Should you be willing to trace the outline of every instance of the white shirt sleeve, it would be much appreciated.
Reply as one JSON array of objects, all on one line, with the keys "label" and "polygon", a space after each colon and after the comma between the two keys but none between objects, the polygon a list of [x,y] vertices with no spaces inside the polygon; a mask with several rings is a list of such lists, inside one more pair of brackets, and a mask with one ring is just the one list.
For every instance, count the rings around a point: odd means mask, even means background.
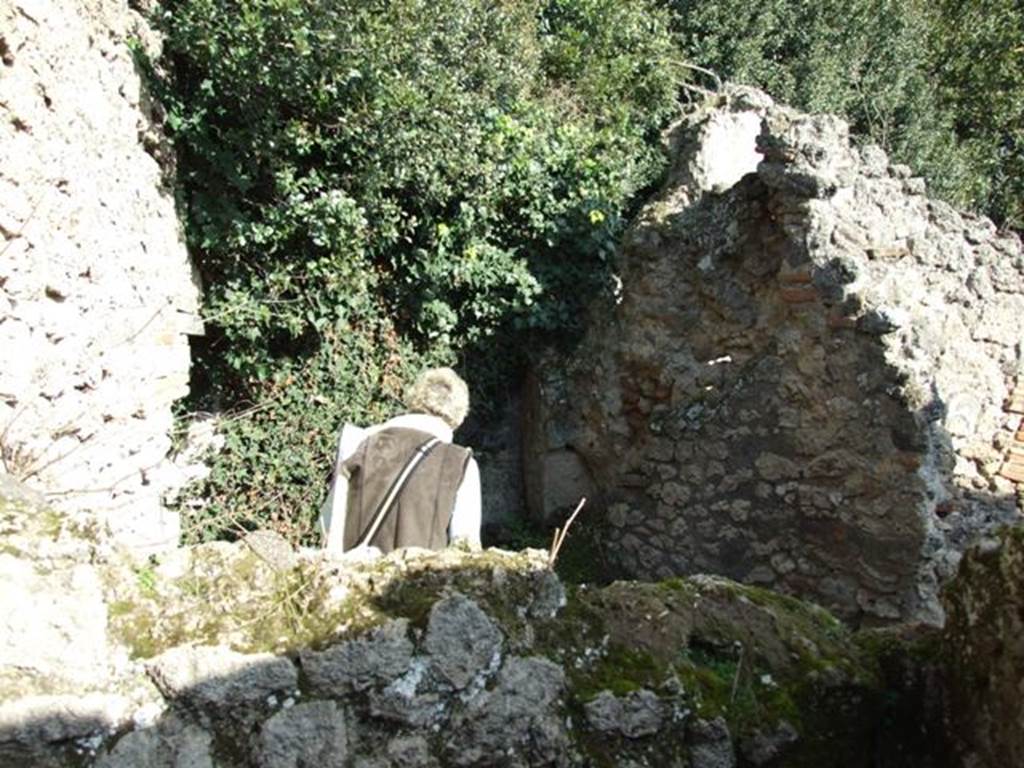
[{"label": "white shirt sleeve", "polygon": [[342,463],[349,458],[367,435],[369,431],[347,423],[340,433],[331,487],[328,496],[321,509],[320,523],[325,549],[336,554],[342,554],[347,506],[348,488],[348,476],[340,470]]},{"label": "white shirt sleeve", "polygon": [[449,527],[449,542],[454,542],[459,539],[466,541],[473,548],[481,548],[480,534],[481,522],[481,488],[479,470],[474,458],[470,458],[466,467],[462,482],[457,492],[454,508]]}]

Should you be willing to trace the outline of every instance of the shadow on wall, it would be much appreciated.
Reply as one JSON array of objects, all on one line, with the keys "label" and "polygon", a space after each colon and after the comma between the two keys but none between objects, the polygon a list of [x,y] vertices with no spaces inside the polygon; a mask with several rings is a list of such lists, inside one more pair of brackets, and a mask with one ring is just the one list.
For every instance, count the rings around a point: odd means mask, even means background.
[{"label": "shadow on wall", "polygon": [[[914,412],[892,394],[892,381],[881,377],[846,394],[830,379],[828,398],[799,387],[806,399],[800,410],[764,407],[779,392],[794,385],[785,379],[786,361],[774,350],[741,366],[734,377],[718,380],[715,394],[703,392],[674,404],[644,404],[643,424],[623,444],[578,451],[571,445],[545,452],[536,471],[543,487],[546,517],[557,519],[577,493],[594,499],[588,524],[602,527],[601,549],[633,578],[658,579],[677,574],[714,573],[814,600],[856,625],[888,622],[910,614],[940,625],[939,588],[953,576],[962,553],[975,540],[1002,525],[1020,522],[1019,493],[981,490],[955,477],[956,455],[952,437],[943,425],[946,409],[937,394]],[[885,371],[882,349],[867,346],[849,363],[867,383],[869,371]],[[842,412],[844,405],[866,397],[868,407]],[[661,425],[653,436],[647,432],[648,419]],[[644,395],[627,395],[624,400],[635,402]]]},{"label": "shadow on wall", "polygon": [[[184,597],[167,584],[150,601],[157,612],[168,603],[158,619],[141,603],[111,602],[109,631],[121,639],[125,620],[131,625],[132,652],[148,656],[135,671],[108,681],[109,690],[82,695],[34,695],[7,702],[0,715],[0,764],[46,768],[73,765],[119,768],[195,766],[309,766],[472,765],[495,764],[480,754],[563,749],[565,738],[560,712],[566,676],[556,663],[529,654],[524,636],[535,622],[549,621],[566,601],[563,589],[539,558],[508,553],[463,554],[453,550],[438,554],[410,550],[375,564],[346,566],[315,559],[288,572],[315,594],[293,598],[312,612],[283,622],[277,614],[281,583],[268,564],[258,565],[240,543],[196,549],[214,568],[201,577],[190,569],[187,592],[210,594],[211,623],[224,635],[208,636],[203,621],[191,624],[195,642],[233,642],[244,647],[263,641],[268,627],[284,635],[268,639],[291,648],[286,652],[240,654],[223,645],[182,645],[176,614]],[[244,570],[249,575],[232,583],[238,594],[225,595],[222,569]],[[488,614],[462,593],[486,593]],[[138,674],[153,682],[139,688]]]}]

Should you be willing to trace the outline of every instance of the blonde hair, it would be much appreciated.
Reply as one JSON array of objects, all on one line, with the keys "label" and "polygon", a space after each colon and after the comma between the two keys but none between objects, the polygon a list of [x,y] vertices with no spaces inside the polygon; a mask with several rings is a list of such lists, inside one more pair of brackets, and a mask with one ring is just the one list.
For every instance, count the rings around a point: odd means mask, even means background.
[{"label": "blonde hair", "polygon": [[468,386],[450,367],[431,368],[421,373],[405,393],[405,404],[411,411],[430,414],[441,418],[454,430],[461,424],[469,411],[469,397]]}]

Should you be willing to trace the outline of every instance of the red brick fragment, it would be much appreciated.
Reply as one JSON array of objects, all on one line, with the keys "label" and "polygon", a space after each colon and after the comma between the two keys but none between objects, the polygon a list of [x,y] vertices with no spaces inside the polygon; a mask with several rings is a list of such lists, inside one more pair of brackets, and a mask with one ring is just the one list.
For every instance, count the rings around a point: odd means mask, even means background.
[{"label": "red brick fragment", "polygon": [[1012,481],[1019,483],[1024,483],[1024,464],[1019,464],[1007,463],[1000,471],[1000,475]]},{"label": "red brick fragment", "polygon": [[779,280],[782,285],[803,285],[810,284],[813,278],[809,269],[785,273],[780,273]]},{"label": "red brick fragment", "polygon": [[793,304],[796,303],[806,303],[816,301],[818,298],[817,290],[811,285],[782,285],[780,288],[780,296],[784,302]]}]

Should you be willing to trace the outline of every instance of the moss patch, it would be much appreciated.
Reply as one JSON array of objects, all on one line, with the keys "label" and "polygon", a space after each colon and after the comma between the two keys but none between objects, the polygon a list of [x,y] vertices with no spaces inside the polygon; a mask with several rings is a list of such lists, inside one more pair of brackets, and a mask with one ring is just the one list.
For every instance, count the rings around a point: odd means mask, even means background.
[{"label": "moss patch", "polygon": [[187,560],[169,569],[163,565],[116,564],[107,570],[111,633],[138,658],[147,658],[181,643],[226,644],[241,652],[289,652],[304,647],[320,648],[395,618],[408,618],[414,626],[424,627],[432,604],[446,594],[457,591],[475,598],[502,626],[513,641],[528,630],[526,610],[536,590],[537,568],[521,556],[494,552],[460,555],[454,553],[446,559],[418,558],[408,562],[386,559],[367,564],[342,566],[318,559],[303,561],[293,568],[277,569],[243,546],[203,545],[173,556]]},{"label": "moss patch", "polygon": [[985,765],[1012,765],[1024,752],[1024,731],[1020,726],[1024,713],[1019,682],[1024,676],[1024,526],[1018,525],[1003,530],[1000,535],[970,550],[961,561],[958,575],[943,595],[947,618],[942,653],[947,670],[949,707],[959,727],[954,737],[961,742],[955,746],[962,753],[972,752]]},{"label": "moss patch", "polygon": [[115,566],[107,575],[112,596],[109,624],[113,637],[128,647],[135,658],[147,658],[184,642],[207,644],[225,643],[244,652],[271,651],[282,652],[315,645],[349,618],[344,605],[326,605],[328,585],[315,567],[303,566],[281,572],[259,562],[253,553],[242,551],[229,555],[221,551],[196,549],[183,573],[169,577],[156,565]]},{"label": "moss patch", "polygon": [[594,665],[584,673],[579,674],[569,673],[574,695],[583,702],[588,701],[605,689],[618,696],[623,696],[631,692],[645,688],[652,689],[658,687],[664,680],[664,676],[668,670],[645,651],[614,645],[603,652]]},{"label": "moss patch", "polygon": [[[757,731],[770,732],[785,720],[801,734],[787,754],[787,766],[835,765],[866,766],[867,754],[860,745],[872,738],[882,684],[874,658],[857,646],[850,632],[825,610],[790,598],[722,579],[670,579],[657,584],[617,583],[601,589],[582,588],[571,589],[568,608],[540,635],[543,648],[558,648],[553,657],[565,666],[570,683],[570,711],[583,718],[584,704],[605,689],[620,697],[642,688],[656,692],[669,709],[681,707],[702,718],[724,717],[738,741]],[[643,746],[612,736],[583,734],[580,747],[590,754],[629,752]],[[847,745],[850,757],[835,761],[836,745]],[[679,745],[665,744],[663,749],[677,750]]]},{"label": "moss patch", "polygon": [[787,767],[831,765],[866,768],[871,754],[862,747],[882,732],[880,722],[893,707],[882,660],[909,647],[901,639],[863,634],[855,637],[826,610],[766,591],[712,578],[674,579],[652,584],[619,582],[603,587],[568,585],[566,606],[553,618],[533,607],[552,581],[541,553],[526,555],[497,551],[386,558],[366,564],[337,564],[315,559],[278,571],[239,545],[213,545],[194,549],[181,563],[156,563],[149,571],[121,566],[112,577],[109,619],[112,632],[142,658],[184,642],[227,644],[243,652],[287,652],[303,647],[321,648],[394,618],[407,618],[416,632],[425,628],[434,603],[455,591],[472,598],[501,626],[509,653],[546,656],[563,667],[567,677],[566,709],[578,747],[598,766],[604,754],[654,764],[670,764],[684,759],[682,716],[671,736],[634,739],[587,730],[585,705],[603,690],[622,697],[644,688],[660,697],[667,712],[725,718],[738,742],[756,732],[770,732],[785,720],[801,734],[786,754]]}]

